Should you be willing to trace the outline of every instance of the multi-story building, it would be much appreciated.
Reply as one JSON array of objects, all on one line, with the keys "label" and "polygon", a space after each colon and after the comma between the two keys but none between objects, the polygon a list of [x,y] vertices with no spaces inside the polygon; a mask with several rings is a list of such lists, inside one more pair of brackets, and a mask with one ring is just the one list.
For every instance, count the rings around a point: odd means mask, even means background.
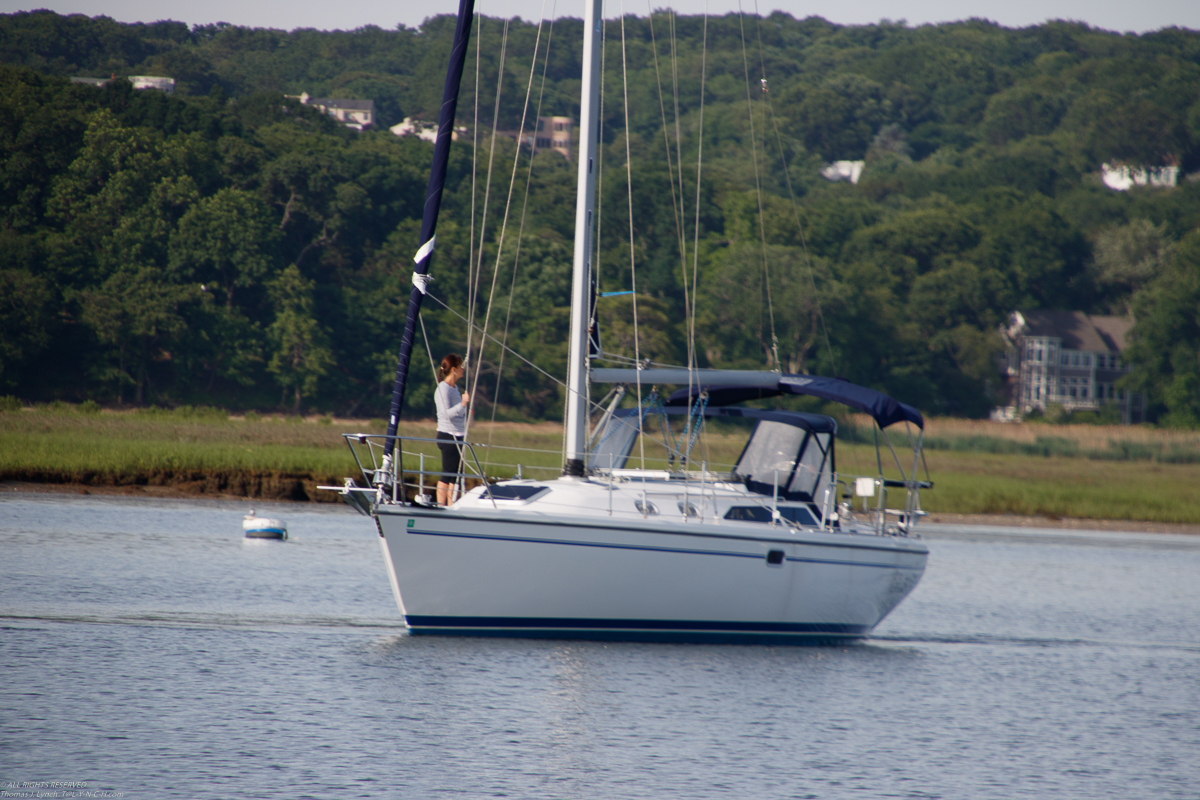
[{"label": "multi-story building", "polygon": [[1121,357],[1127,346],[1132,320],[1126,317],[1092,316],[1076,311],[1037,310],[1013,312],[1002,332],[1009,346],[1005,364],[1011,393],[1011,407],[999,410],[997,416],[1013,417],[1037,409],[1044,411],[1049,404],[1058,404],[1067,410],[1098,410],[1101,406],[1114,404],[1120,407],[1125,423],[1142,421],[1144,414],[1143,397],[1115,385],[1130,369]]},{"label": "multi-story building", "polygon": [[[573,141],[574,121],[571,117],[555,116],[542,116],[537,119],[535,130],[523,132],[515,130],[496,130],[495,135],[509,138],[517,141],[519,147],[528,148],[532,153],[541,150],[552,150],[561,154],[569,161],[573,156]],[[393,128],[393,132],[398,132]]]},{"label": "multi-story building", "polygon": [[561,116],[543,116],[538,118],[536,133],[531,137],[526,137],[522,144],[530,144],[534,151],[541,149],[551,149],[563,155],[568,160],[572,159],[572,145],[574,122],[573,118]]}]

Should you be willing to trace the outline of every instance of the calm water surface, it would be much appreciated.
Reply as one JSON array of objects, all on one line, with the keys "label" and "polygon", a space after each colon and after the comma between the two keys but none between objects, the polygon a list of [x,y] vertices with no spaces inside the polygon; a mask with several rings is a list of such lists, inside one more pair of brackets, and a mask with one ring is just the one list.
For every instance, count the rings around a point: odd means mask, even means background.
[{"label": "calm water surface", "polygon": [[1200,537],[1029,532],[926,526],[932,556],[923,582],[866,643],[836,647],[710,646],[419,638],[403,635],[371,521],[340,508],[258,506],[289,523],[290,542],[245,542],[240,534],[245,505],[8,494],[0,505],[0,781],[76,781],[129,798],[513,797],[518,798],[1198,798],[1200,790]]}]

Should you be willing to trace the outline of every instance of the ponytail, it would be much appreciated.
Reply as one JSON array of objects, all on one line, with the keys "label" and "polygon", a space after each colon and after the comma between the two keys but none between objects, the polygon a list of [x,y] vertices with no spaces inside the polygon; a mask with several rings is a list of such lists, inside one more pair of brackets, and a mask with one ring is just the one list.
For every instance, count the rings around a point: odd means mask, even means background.
[{"label": "ponytail", "polygon": [[446,376],[450,374],[452,370],[462,366],[463,360],[460,356],[454,353],[450,353],[443,358],[437,372],[438,383],[442,382]]}]

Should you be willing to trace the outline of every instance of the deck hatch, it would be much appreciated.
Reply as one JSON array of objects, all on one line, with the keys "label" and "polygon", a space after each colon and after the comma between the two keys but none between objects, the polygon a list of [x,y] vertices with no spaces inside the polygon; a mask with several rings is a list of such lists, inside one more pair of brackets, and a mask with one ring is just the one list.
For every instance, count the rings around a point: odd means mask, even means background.
[{"label": "deck hatch", "polygon": [[528,500],[550,488],[546,486],[522,484],[496,484],[487,486],[482,496],[486,498],[489,494],[495,500],[516,500],[523,501]]}]

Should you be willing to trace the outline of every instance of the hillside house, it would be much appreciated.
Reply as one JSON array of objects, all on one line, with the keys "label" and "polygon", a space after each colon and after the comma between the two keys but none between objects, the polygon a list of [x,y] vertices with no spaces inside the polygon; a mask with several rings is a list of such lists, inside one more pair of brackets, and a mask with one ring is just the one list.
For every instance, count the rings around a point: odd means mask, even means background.
[{"label": "hillside house", "polygon": [[136,90],[153,89],[169,94],[173,94],[175,87],[175,81],[173,78],[160,76],[128,76],[128,79]]},{"label": "hillside house", "polygon": [[[574,125],[574,121],[571,117],[557,116],[543,116],[538,118],[536,132],[532,139],[531,150],[550,149],[560,153],[569,161],[573,158],[572,144]],[[529,144],[527,141],[521,144]]]},{"label": "hillside house", "polygon": [[360,131],[371,127],[376,123],[374,100],[365,100],[334,98],[314,98],[305,92],[298,96],[287,96],[300,100],[302,104],[314,106],[349,128]]},{"label": "hillside house", "polygon": [[519,146],[533,152],[541,150],[552,150],[561,154],[569,161],[572,157],[574,121],[571,117],[551,116],[543,116],[538,118],[535,131],[497,130],[496,135],[516,140]]},{"label": "hillside house", "polygon": [[1117,386],[1117,381],[1130,370],[1123,358],[1133,320],[1127,317],[1093,316],[1077,311],[1037,310],[1013,312],[1002,333],[1009,346],[1003,365],[1008,375],[1011,406],[997,410],[996,417],[1010,419],[1037,409],[1044,411],[1048,404],[1055,403],[1068,410],[1099,410],[1102,406],[1117,404],[1125,424],[1144,421],[1144,402],[1142,396]]}]

